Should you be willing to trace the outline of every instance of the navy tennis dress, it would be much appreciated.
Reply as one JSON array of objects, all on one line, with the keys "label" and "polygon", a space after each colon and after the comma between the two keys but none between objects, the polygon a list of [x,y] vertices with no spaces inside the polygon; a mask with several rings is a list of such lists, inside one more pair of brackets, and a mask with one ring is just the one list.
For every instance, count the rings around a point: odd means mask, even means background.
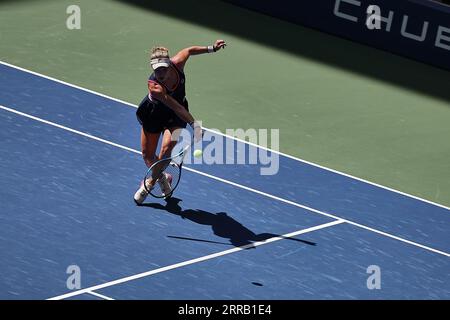
[{"label": "navy tennis dress", "polygon": [[[151,97],[149,93],[144,98],[140,104],[136,112],[137,119],[144,129],[146,131],[152,133],[158,133],[163,131],[167,128],[181,127],[185,129],[187,123],[178,117],[172,109],[161,102]],[[166,87],[167,94],[174,98],[177,102],[183,106],[189,111],[188,104],[185,94],[185,76],[183,72],[171,62],[172,67],[173,66],[177,73],[179,81],[174,91],[170,92]],[[152,81],[157,83],[164,87],[165,86],[157,81],[154,72],[150,76],[148,81]]]}]

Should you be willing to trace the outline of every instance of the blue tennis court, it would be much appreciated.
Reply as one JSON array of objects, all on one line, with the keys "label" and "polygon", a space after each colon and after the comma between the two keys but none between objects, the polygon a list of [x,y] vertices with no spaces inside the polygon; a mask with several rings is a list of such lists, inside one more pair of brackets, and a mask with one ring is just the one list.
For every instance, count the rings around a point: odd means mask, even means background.
[{"label": "blue tennis court", "polygon": [[[260,176],[260,167],[255,165],[187,165],[173,198],[167,202],[149,198],[144,206],[138,207],[133,201],[133,195],[145,170],[139,143],[140,128],[136,120],[135,106],[3,63],[0,67],[0,182],[0,248],[2,255],[0,262],[0,299],[183,299],[450,299],[450,208],[366,182],[289,156],[279,154],[279,172],[272,176]],[[77,265],[81,271],[81,289],[67,289],[67,267]],[[370,290],[367,286],[370,266],[379,266],[381,288]],[[233,139],[235,152],[249,151],[257,147]],[[208,130],[208,135],[217,139],[232,139]]]}]

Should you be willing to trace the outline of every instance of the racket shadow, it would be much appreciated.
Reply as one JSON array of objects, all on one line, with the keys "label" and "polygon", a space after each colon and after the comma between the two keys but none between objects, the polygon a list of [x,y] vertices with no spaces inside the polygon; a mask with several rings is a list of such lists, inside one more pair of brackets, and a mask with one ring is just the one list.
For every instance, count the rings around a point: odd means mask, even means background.
[{"label": "racket shadow", "polygon": [[294,241],[313,246],[317,245],[316,243],[304,240],[282,236],[277,234],[267,233],[256,234],[248,228],[230,216],[225,212],[214,213],[199,209],[194,210],[190,209],[183,210],[179,203],[183,200],[174,197],[167,199],[165,205],[158,203],[149,203],[141,205],[148,207],[164,211],[179,216],[183,219],[186,219],[198,224],[211,226],[214,234],[219,237],[224,238],[229,240],[229,243],[218,242],[214,241],[190,238],[183,237],[169,236],[171,238],[186,240],[215,243],[227,245],[231,245],[238,247],[251,244],[255,242],[264,241],[274,237],[280,237],[289,240]]}]

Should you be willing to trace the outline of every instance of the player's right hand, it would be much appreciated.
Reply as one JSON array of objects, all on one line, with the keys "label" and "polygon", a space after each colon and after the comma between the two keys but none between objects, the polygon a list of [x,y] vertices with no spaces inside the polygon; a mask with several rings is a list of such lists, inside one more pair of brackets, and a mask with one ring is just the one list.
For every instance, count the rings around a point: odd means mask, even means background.
[{"label": "player's right hand", "polygon": [[199,122],[195,121],[194,122],[192,125],[193,130],[194,142],[196,143],[202,140],[204,132],[204,131],[201,126]]}]

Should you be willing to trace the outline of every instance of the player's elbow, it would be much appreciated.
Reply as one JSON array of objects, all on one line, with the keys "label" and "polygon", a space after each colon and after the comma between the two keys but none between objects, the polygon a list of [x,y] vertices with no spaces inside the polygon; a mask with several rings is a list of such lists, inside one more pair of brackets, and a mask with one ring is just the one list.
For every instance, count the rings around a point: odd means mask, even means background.
[{"label": "player's elbow", "polygon": [[193,46],[191,47],[189,47],[183,50],[183,54],[187,60],[192,54],[193,56],[196,52],[195,49],[197,49]]},{"label": "player's elbow", "polygon": [[149,81],[148,86],[149,92],[151,96],[159,100],[164,100],[166,97],[166,92],[165,88],[155,82],[151,81]]}]

